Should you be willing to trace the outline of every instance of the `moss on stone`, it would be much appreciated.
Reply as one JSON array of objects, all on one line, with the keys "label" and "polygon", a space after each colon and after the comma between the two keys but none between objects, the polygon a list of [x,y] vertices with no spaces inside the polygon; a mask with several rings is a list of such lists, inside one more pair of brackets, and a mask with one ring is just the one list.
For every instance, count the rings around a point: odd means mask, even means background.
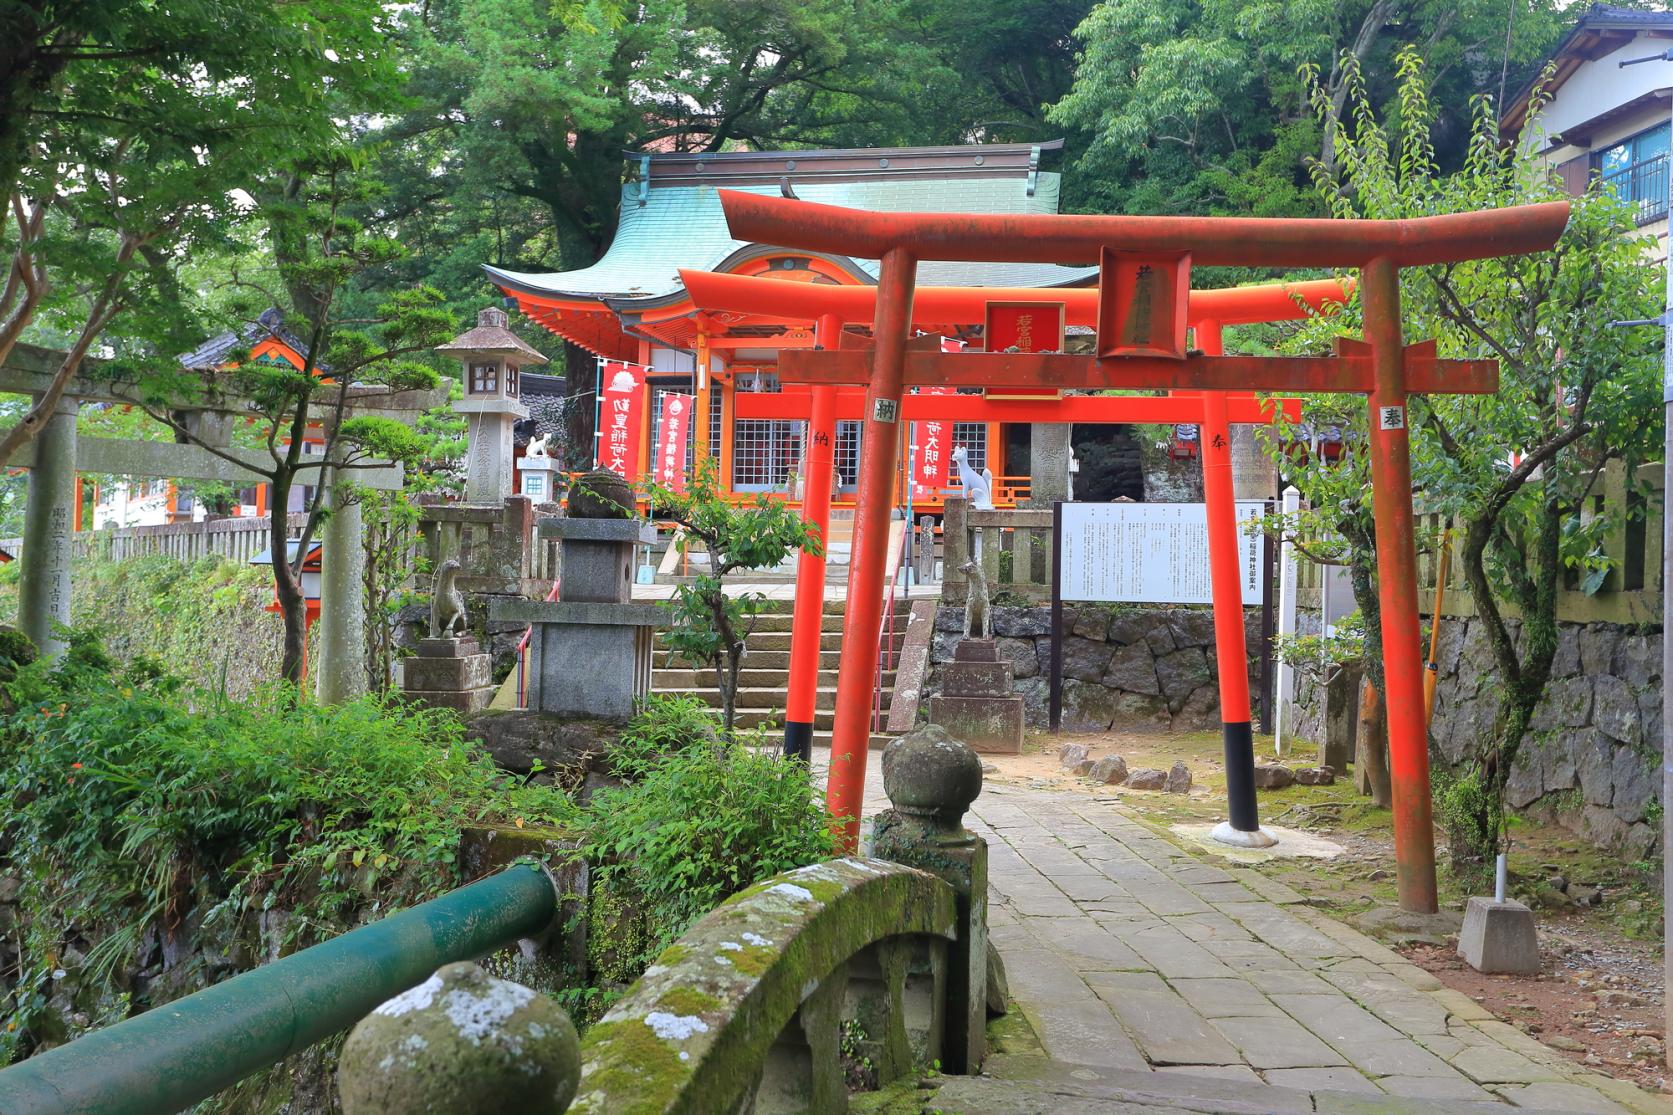
[{"label": "moss on stone", "polygon": [[681,963],[690,955],[691,950],[688,946],[676,943],[668,946],[654,959],[653,964],[665,967],[672,967]]},{"label": "moss on stone", "polygon": [[692,1016],[707,1013],[713,1014],[724,1009],[725,1005],[720,999],[689,987],[680,986],[668,989],[657,1000],[656,1004],[659,1009],[678,1015]]},{"label": "moss on stone", "polygon": [[581,1060],[586,1072],[574,1111],[608,1113],[612,1115],[650,1115],[666,1111],[689,1078],[691,1062],[681,1062],[677,1051],[657,1036],[642,1019],[602,1022],[589,1029],[583,1044]]},{"label": "moss on stone", "polygon": [[780,951],[776,947],[769,945],[746,945],[741,950],[728,951],[724,954],[726,958],[736,970],[745,975],[758,978],[765,974],[781,956]]}]

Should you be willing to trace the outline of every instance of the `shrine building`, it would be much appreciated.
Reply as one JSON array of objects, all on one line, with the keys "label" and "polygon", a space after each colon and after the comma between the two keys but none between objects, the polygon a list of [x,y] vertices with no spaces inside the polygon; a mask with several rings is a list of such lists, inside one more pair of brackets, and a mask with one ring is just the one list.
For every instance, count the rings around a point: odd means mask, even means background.
[{"label": "shrine building", "polygon": [[[700,309],[680,278],[681,269],[820,285],[876,287],[879,262],[739,241],[730,237],[716,190],[734,189],[880,211],[1055,215],[1059,207],[1061,174],[1042,169],[1042,160],[1061,151],[1061,142],[888,149],[629,155],[639,173],[622,187],[618,231],[603,258],[585,269],[528,274],[486,266],[489,277],[525,315],[601,360],[595,392],[612,411],[600,414],[598,462],[645,480],[671,398],[692,398],[694,412],[684,424],[687,463],[704,447],[732,492],[791,491],[802,455],[803,420],[787,417],[751,417],[773,409],[769,401],[748,397],[782,392],[776,372],[779,351],[815,346],[813,321],[805,316]],[[923,287],[982,287],[1039,292],[1038,302],[1052,302],[1052,289],[1096,286],[1098,268],[1055,265],[925,261],[917,271]],[[965,447],[971,468],[992,470],[995,502],[1004,507],[1027,495],[1028,477],[1017,476],[1029,441],[1025,423],[950,421],[952,445]],[[838,422],[835,451],[835,503],[851,504],[858,474],[860,421]],[[916,505],[931,510],[959,490],[956,474],[943,467],[931,488],[917,486]],[[919,329],[982,344],[982,326],[968,321],[919,322]],[[632,381],[635,403],[612,397],[612,384],[625,389]],[[853,341],[870,332],[865,326],[848,326]]]}]

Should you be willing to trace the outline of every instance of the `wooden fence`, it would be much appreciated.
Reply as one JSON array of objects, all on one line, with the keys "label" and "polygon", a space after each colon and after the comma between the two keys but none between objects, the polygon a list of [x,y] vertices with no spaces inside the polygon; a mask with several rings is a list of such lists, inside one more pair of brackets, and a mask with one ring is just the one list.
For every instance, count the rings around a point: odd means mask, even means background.
[{"label": "wooden fence", "polygon": [[[1609,573],[1593,593],[1582,590],[1582,571],[1569,571],[1558,597],[1557,619],[1577,623],[1660,624],[1662,615],[1663,523],[1663,465],[1659,462],[1638,467],[1635,485],[1628,486],[1625,465],[1613,461],[1577,513],[1584,523],[1609,510],[1627,509],[1626,516],[1618,516],[1602,548],[1611,561]],[[1419,512],[1418,525],[1421,550],[1418,563],[1420,611],[1426,616],[1433,611],[1439,560],[1438,538],[1445,523],[1441,515]],[[1443,616],[1471,616],[1477,613],[1455,553],[1462,532],[1453,524],[1454,554],[1441,607]],[[1298,557],[1298,599],[1303,608],[1317,608],[1327,568]],[[1506,605],[1505,614],[1514,616],[1517,609]]]},{"label": "wooden fence", "polygon": [[[248,562],[269,547],[269,519],[264,516],[259,518],[235,518],[196,522],[116,528],[77,532],[72,539],[72,554],[77,559],[96,558],[115,561],[154,555],[187,562],[214,555],[239,562]],[[306,522],[305,514],[293,514],[288,517],[287,536],[297,538]],[[22,554],[22,538],[0,539],[0,546],[15,557]]]},{"label": "wooden fence", "polygon": [[946,500],[943,527],[943,599],[955,602],[965,600],[967,577],[961,567],[977,554],[990,593],[1006,591],[1037,600],[1049,600],[1053,552],[1053,512],[1049,509],[976,511],[970,508],[967,499],[955,498]]}]

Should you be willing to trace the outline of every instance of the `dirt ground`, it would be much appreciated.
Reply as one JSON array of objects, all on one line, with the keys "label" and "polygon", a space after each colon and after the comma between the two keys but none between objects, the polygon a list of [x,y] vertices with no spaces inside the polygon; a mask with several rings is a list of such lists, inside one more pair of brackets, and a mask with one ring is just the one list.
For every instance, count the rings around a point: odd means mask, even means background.
[{"label": "dirt ground", "polygon": [[[1483,976],[1456,957],[1456,931],[1466,897],[1447,871],[1444,845],[1439,851],[1442,917],[1415,924],[1397,915],[1390,817],[1353,791],[1351,774],[1326,787],[1296,787],[1260,793],[1261,822],[1308,831],[1343,846],[1336,859],[1275,859],[1253,866],[1308,896],[1310,903],[1384,940],[1439,978],[1571,1059],[1652,1090],[1673,1091],[1665,1061],[1659,864],[1629,864],[1610,857],[1565,830],[1529,824],[1514,826],[1509,856],[1512,895],[1535,907],[1544,969],[1537,977]],[[1160,734],[1115,732],[1088,736],[1030,736],[1022,756],[984,756],[991,781],[1082,792],[1115,801],[1161,827],[1223,819],[1224,774],[1218,733]],[[1177,758],[1192,770],[1193,786],[1186,796],[1094,784],[1061,767],[1058,751],[1065,742],[1085,744],[1092,758],[1119,753],[1131,769],[1168,769]],[[1269,737],[1256,737],[1257,761],[1310,766],[1307,756],[1275,757]]]}]

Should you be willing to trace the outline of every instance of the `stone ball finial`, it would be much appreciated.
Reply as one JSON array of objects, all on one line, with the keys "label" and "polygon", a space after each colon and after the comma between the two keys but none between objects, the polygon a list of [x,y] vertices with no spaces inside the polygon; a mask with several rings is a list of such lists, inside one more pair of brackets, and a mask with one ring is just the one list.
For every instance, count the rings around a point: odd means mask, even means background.
[{"label": "stone ball finial", "polygon": [[888,743],[881,760],[885,792],[897,812],[930,821],[943,829],[958,828],[966,811],[981,792],[983,777],[981,760],[971,748],[938,724],[923,725]]},{"label": "stone ball finial", "polygon": [[566,1110],[577,1091],[580,1069],[579,1043],[573,1023],[556,1001],[520,985],[490,975],[469,962],[446,965],[425,982],[380,1005],[354,1028],[344,1045],[339,1062],[339,1086],[344,1115],[393,1115],[427,1111],[439,1115],[501,1115],[506,1112],[558,1115]]},{"label": "stone ball finial", "polygon": [[603,469],[596,469],[577,478],[570,487],[567,499],[568,514],[572,518],[607,519],[626,519],[633,517],[635,506],[634,492],[631,484],[617,473]]}]

